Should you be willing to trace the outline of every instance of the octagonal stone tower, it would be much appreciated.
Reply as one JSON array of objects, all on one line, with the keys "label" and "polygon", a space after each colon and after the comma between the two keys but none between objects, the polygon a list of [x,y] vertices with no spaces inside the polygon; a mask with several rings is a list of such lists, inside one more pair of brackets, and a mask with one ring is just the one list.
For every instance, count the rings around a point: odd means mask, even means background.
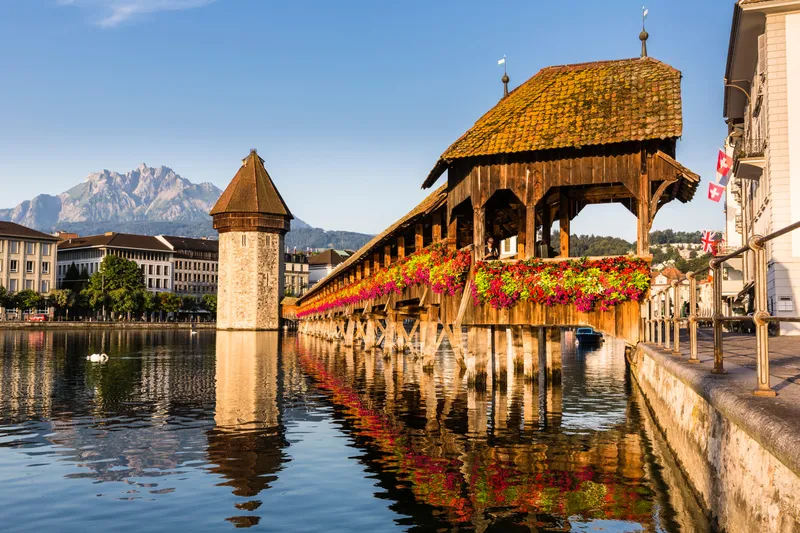
[{"label": "octagonal stone tower", "polygon": [[219,233],[219,256],[217,329],[228,330],[278,330],[280,325],[280,314],[279,303],[284,291],[284,238],[290,227],[290,221],[293,217],[264,167],[264,162],[254,148],[243,161],[242,166],[210,212],[214,227]]}]

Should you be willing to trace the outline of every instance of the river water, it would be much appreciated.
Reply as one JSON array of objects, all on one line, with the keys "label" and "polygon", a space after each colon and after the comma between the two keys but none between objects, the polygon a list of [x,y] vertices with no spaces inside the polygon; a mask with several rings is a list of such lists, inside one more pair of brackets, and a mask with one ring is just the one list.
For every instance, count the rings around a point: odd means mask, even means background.
[{"label": "river water", "polygon": [[[265,531],[605,531],[705,531],[710,530],[635,387],[627,377],[622,346],[610,341],[595,351],[578,350],[568,333],[563,344],[563,386],[541,388],[509,375],[507,387],[478,392],[469,390],[448,349],[440,352],[434,375],[425,374],[410,356],[389,358],[341,348],[320,340],[272,333],[96,330],[70,331],[0,331],[0,531],[219,531],[250,527]],[[87,361],[86,354],[103,351],[110,355],[106,364]]]}]

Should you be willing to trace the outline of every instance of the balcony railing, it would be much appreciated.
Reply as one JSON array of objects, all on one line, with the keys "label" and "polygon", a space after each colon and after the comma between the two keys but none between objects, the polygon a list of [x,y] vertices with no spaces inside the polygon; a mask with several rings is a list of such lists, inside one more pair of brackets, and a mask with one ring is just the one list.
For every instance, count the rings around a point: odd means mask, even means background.
[{"label": "balcony railing", "polygon": [[[800,322],[800,317],[772,317],[767,310],[767,270],[766,243],[800,228],[800,221],[766,236],[753,235],[747,245],[724,255],[713,257],[708,266],[687,274],[685,279],[672,281],[671,286],[653,293],[644,304],[645,310],[642,326],[645,342],[658,344],[668,349],[671,347],[670,336],[674,337],[672,354],[680,356],[680,329],[685,321],[689,331],[689,363],[699,363],[697,337],[698,322],[705,321],[697,310],[697,276],[705,277],[710,267],[713,273],[713,312],[711,318],[714,330],[714,364],[711,372],[717,374],[725,373],[723,362],[723,346],[722,325],[726,322],[751,322],[755,324],[757,354],[757,387],[752,393],[757,396],[775,396],[776,392],[770,387],[769,362],[769,336],[768,327],[770,323],[791,322]],[[754,254],[754,285],[755,307],[753,316],[725,316],[722,312],[723,287],[722,266],[725,261],[743,256],[748,250]],[[689,282],[689,315],[687,319],[680,318],[681,299],[679,285]]]},{"label": "balcony railing", "polygon": [[740,159],[745,158],[750,158],[763,157],[765,153],[767,142],[766,138],[759,135],[751,135],[749,136],[741,137],[736,144],[736,157]]}]

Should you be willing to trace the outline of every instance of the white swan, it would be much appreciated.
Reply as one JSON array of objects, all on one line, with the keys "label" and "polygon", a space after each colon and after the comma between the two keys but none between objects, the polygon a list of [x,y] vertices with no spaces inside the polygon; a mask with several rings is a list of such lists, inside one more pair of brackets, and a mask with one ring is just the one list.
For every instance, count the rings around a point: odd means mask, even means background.
[{"label": "white swan", "polygon": [[99,354],[98,353],[94,353],[94,354],[89,355],[85,358],[92,362],[105,362],[109,359],[108,358],[107,354],[103,353]]}]

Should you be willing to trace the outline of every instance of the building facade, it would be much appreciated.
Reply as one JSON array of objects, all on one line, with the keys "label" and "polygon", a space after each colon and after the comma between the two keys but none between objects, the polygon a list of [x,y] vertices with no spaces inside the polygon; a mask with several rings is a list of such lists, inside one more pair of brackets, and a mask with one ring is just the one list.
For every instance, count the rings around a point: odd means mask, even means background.
[{"label": "building facade", "polygon": [[56,247],[58,239],[50,235],[10,222],[0,222],[0,286],[13,293],[23,290],[32,290],[45,294],[56,288]]},{"label": "building facade", "polygon": [[309,287],[309,258],[307,254],[301,253],[285,253],[284,263],[285,267],[284,282],[285,286],[284,290],[286,296],[295,297],[303,296]]},{"label": "building facade", "polygon": [[308,260],[309,280],[308,285],[310,288],[331,273],[337,266],[345,261],[351,254],[340,250],[329,249],[310,256]]},{"label": "building facade", "polygon": [[180,237],[159,235],[156,238],[170,248],[174,253],[172,257],[173,291],[182,296],[192,296],[199,300],[206,294],[217,294],[219,273],[218,269],[219,245],[218,240]]},{"label": "building facade", "polygon": [[114,255],[137,262],[143,273],[145,285],[148,290],[154,292],[169,292],[173,291],[172,276],[173,257],[175,252],[157,237],[111,232],[101,235],[72,238],[58,243],[57,281],[60,287],[65,280],[70,267],[74,264],[78,271],[81,279],[87,279],[100,270],[100,264],[106,255]]},{"label": "building facade", "polygon": [[215,228],[219,233],[219,262],[217,328],[223,330],[277,330],[280,326],[280,314],[279,303],[284,293],[284,237],[290,228],[290,221],[293,217],[277,190],[265,168],[262,160],[253,149],[211,211]]},{"label": "building facade", "polygon": [[[739,0],[735,6],[727,64],[724,111],[729,127],[728,143],[733,146],[734,168],[728,188],[738,199],[737,205],[730,205],[733,227],[728,226],[727,243],[739,242],[746,244],[753,235],[766,235],[800,220],[800,0]],[[796,316],[800,294],[800,231],[796,231],[767,243],[768,279],[768,311],[775,316]],[[752,253],[742,263],[744,299],[752,299],[753,263]],[[800,325],[783,322],[780,326],[781,334],[800,334]]]}]

